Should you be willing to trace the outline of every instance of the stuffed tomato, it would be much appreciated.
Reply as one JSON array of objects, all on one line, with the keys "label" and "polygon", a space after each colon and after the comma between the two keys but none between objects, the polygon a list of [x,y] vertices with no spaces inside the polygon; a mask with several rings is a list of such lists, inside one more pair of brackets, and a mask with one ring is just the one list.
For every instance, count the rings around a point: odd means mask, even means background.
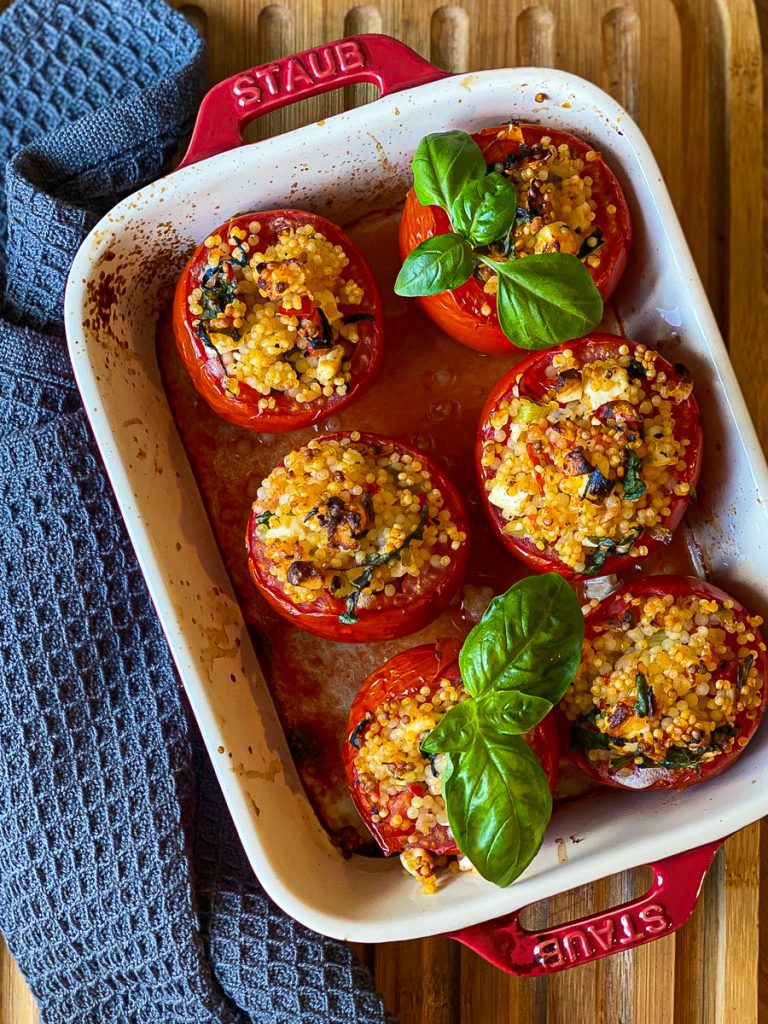
[{"label": "stuffed tomato", "polygon": [[248,525],[247,543],[250,572],[256,585],[272,607],[302,629],[324,638],[352,642],[366,642],[402,636],[425,627],[446,607],[462,582],[467,558],[467,527],[465,510],[458,493],[441,469],[421,452],[394,440],[353,431],[315,438],[289,453],[261,484]]},{"label": "stuffed tomato", "polygon": [[197,391],[220,416],[241,426],[262,431],[285,431],[307,426],[346,406],[372,381],[381,364],[383,336],[382,305],[376,281],[360,253],[337,226],[314,214],[295,209],[239,215],[217,229],[200,245],[183,270],[175,291],[173,321],[177,349]]},{"label": "stuffed tomato", "polygon": [[[443,640],[402,651],[367,678],[352,705],[343,753],[350,791],[361,816],[385,854],[400,854],[407,870],[419,877],[428,890],[435,885],[435,857],[461,853],[450,829],[444,800],[441,794],[441,774],[445,766],[445,754],[424,755],[419,746],[449,710],[469,696],[463,686],[458,661],[460,643],[455,640]],[[550,714],[523,737],[539,759],[553,791],[557,775],[559,755],[558,731]]]},{"label": "stuffed tomato", "polygon": [[585,619],[585,637],[581,665],[560,706],[570,725],[570,752],[579,765],[593,777],[612,786],[649,789],[682,789],[720,773],[738,757],[759,725],[768,697],[768,659],[759,628],[763,622],[724,592],[697,578],[658,576],[632,581],[592,608]]},{"label": "stuffed tomato", "polygon": [[[626,266],[632,233],[627,203],[617,179],[597,151],[573,134],[537,125],[513,123],[487,128],[471,136],[481,149],[489,172],[496,172],[513,183],[517,191],[517,207],[499,240],[486,246],[488,256],[503,261],[554,252],[572,254],[582,261],[604,301],[612,294]],[[479,351],[491,354],[509,354],[516,347],[500,326],[496,300],[498,285],[497,274],[479,259],[473,275],[463,285],[418,299],[425,311],[448,335]],[[400,226],[400,253],[403,261],[416,246],[433,236],[453,232],[450,213],[436,205],[422,206],[412,188],[407,194]]]},{"label": "stuffed tomato", "polygon": [[645,558],[654,548],[668,542],[680,521],[697,482],[701,467],[702,431],[690,373],[680,364],[673,366],[652,349],[618,336],[597,333],[523,360],[497,383],[483,411],[477,441],[476,458],[482,498],[495,533],[511,552],[538,571],[554,570],[569,578],[612,574]]}]

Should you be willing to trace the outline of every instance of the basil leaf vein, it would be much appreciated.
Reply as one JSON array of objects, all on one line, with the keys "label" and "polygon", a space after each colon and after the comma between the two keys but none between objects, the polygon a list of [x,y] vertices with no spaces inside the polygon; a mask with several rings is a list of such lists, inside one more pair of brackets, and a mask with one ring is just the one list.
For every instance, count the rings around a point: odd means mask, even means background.
[{"label": "basil leaf vein", "polygon": [[476,738],[478,727],[477,703],[469,699],[454,705],[420,743],[420,750],[426,754],[432,754],[464,751],[470,749]]},{"label": "basil leaf vein", "polygon": [[411,297],[430,295],[461,286],[471,275],[473,270],[472,247],[466,239],[456,233],[432,236],[418,245],[406,258],[397,277],[394,288],[398,295]]},{"label": "basil leaf vein", "polygon": [[490,742],[480,732],[467,752],[448,754],[443,779],[443,789],[450,826],[459,847],[483,877],[500,886],[507,886],[525,870],[540,849],[551,814],[552,800],[546,775],[537,757],[520,737],[507,737],[503,745]]},{"label": "basil leaf vein", "polygon": [[474,245],[485,245],[500,239],[515,222],[517,207],[517,192],[515,186],[506,178],[494,171],[479,180],[471,180],[466,183],[451,206],[450,213],[453,230],[469,238]]},{"label": "basil leaf vein", "polygon": [[553,704],[545,698],[515,690],[500,690],[486,693],[475,701],[466,701],[477,705],[479,723],[484,735],[496,737],[501,741],[507,736],[520,735],[532,729],[552,710]]},{"label": "basil leaf vein", "polygon": [[497,308],[500,325],[505,335],[519,347],[532,350],[547,348],[590,332],[599,324],[603,313],[602,297],[588,271],[575,256],[563,253],[545,253],[501,263],[484,256],[478,256],[498,275]]},{"label": "basil leaf vein", "polygon": [[575,674],[580,661],[584,629],[583,617],[576,594],[558,574],[550,573],[521,580],[503,595],[494,598],[480,622],[471,631],[459,654],[459,663],[464,686],[476,698],[489,690],[515,689],[557,704]]},{"label": "basil leaf vein", "polygon": [[415,195],[423,206],[437,205],[449,213],[454,200],[458,197],[466,182],[484,177],[486,172],[485,160],[479,147],[467,133],[455,130],[430,134],[422,138],[412,160]]}]

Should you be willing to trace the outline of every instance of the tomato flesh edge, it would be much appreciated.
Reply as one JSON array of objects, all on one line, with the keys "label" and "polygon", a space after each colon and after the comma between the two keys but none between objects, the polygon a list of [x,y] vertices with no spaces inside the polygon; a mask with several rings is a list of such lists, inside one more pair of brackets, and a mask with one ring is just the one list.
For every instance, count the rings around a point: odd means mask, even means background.
[{"label": "tomato flesh edge", "polygon": [[[548,350],[532,353],[504,375],[493,388],[482,411],[475,445],[475,464],[483,506],[494,533],[504,546],[519,559],[538,572],[555,571],[568,580],[585,578],[583,573],[578,573],[550,553],[540,551],[532,540],[509,535],[504,528],[506,523],[499,510],[488,501],[485,482],[491,475],[482,465],[483,442],[492,431],[487,421],[499,404],[511,395],[513,386],[527,384],[526,396],[537,398],[536,389],[545,379],[544,370],[556,355],[566,349],[573,351],[576,356],[593,346],[598,349],[618,352],[620,346],[627,346],[633,352],[638,343],[626,338],[601,332],[594,332],[583,337]],[[677,495],[670,499],[670,514],[662,525],[672,534],[682,519],[701,472],[703,448],[703,437],[696,398],[692,395],[676,406],[676,436],[689,439],[690,443],[686,450],[687,471],[676,474],[676,480],[690,484],[689,495]],[[600,576],[618,573],[637,562],[639,558],[628,555],[609,555],[601,569]],[[664,545],[664,540],[643,535],[643,543],[650,554]],[[674,367],[662,357],[657,356],[657,366],[668,374],[675,374]]]},{"label": "tomato flesh edge", "polygon": [[[349,307],[349,313],[362,312],[373,316],[353,351],[349,385],[346,395],[323,396],[309,403],[299,403],[282,392],[264,396],[242,383],[240,395],[234,396],[224,386],[226,375],[219,356],[204,344],[192,322],[194,318],[189,309],[187,296],[197,287],[207,259],[207,248],[201,243],[185,266],[175,288],[172,311],[173,330],[178,352],[195,388],[213,410],[223,418],[239,426],[257,431],[282,432],[309,426],[346,407],[373,382],[381,367],[383,356],[383,304],[378,286],[371,270],[362,254],[340,228],[319,215],[297,210],[285,209],[244,214],[233,218],[211,232],[226,237],[234,226],[247,230],[249,222],[257,220],[262,224],[258,245],[271,245],[285,228],[312,224],[334,244],[341,245],[350,260],[343,274],[361,283],[365,297],[364,307]],[[259,409],[259,402],[265,397],[273,397],[277,406],[271,410]]]},{"label": "tomato flesh edge", "polygon": [[[666,769],[666,774],[641,789],[627,785],[599,765],[593,764],[583,752],[568,746],[568,755],[585,773],[595,780],[613,788],[645,792],[653,790],[682,790],[720,774],[738,758],[760,724],[768,702],[768,657],[765,651],[759,651],[756,663],[761,680],[762,694],[761,705],[753,720],[744,711],[737,715],[734,723],[739,729],[738,738],[748,741],[740,746],[737,741],[729,752],[724,752],[695,768]],[[618,616],[625,607],[629,596],[662,596],[670,593],[674,598],[690,596],[716,600],[721,603],[728,600],[733,602],[733,611],[740,620],[745,621],[750,614],[746,608],[721,589],[701,579],[678,575],[663,575],[635,580],[626,584],[600,602],[585,618],[585,637],[590,638],[595,634],[595,627]],[[568,725],[577,724],[566,719]]]},{"label": "tomato flesh edge", "polygon": [[[449,336],[472,348],[487,354],[509,355],[520,350],[501,330],[496,309],[495,297],[484,292],[482,283],[471,277],[466,283],[455,289],[417,298],[423,310]],[[593,268],[585,264],[604,301],[609,300],[625,269],[632,238],[631,220],[627,203],[619,182],[606,164],[598,160],[590,164],[591,172],[600,177],[602,190],[610,194],[610,203],[616,206],[616,214],[607,214],[608,201],[599,206],[597,222],[606,240],[602,246],[600,268]],[[421,242],[435,235],[453,232],[448,214],[438,206],[422,207],[411,188],[407,194],[400,223],[399,246],[402,261]],[[572,153],[583,158],[593,148],[573,134],[536,125],[520,124],[525,145],[532,146],[548,135],[555,145],[569,144]],[[472,137],[483,151],[487,163],[500,162],[508,151],[516,149],[520,144],[514,140],[497,140],[496,135],[504,126],[496,126],[474,133]],[[482,306],[489,306],[489,314],[482,313]]]},{"label": "tomato flesh edge", "polygon": [[[456,683],[461,680],[458,659],[461,643],[454,639],[442,639],[435,642],[408,649],[393,657],[366,679],[352,703],[343,749],[343,759],[350,792],[357,810],[385,854],[397,854],[410,847],[426,849],[437,855],[444,854],[455,855],[461,852],[446,827],[437,825],[417,843],[408,843],[409,833],[395,832],[389,824],[390,815],[382,821],[371,821],[371,811],[376,805],[367,793],[363,792],[355,767],[358,749],[351,740],[361,735],[360,726],[384,701],[409,696],[426,685],[433,694],[442,678],[447,678]],[[560,745],[557,726],[553,714],[548,716],[523,737],[540,760],[549,782],[550,788],[554,792],[558,769]],[[403,791],[405,796],[411,796],[413,786]]]},{"label": "tomato flesh edge", "polygon": [[[442,469],[424,453],[397,440],[370,433],[359,432],[361,443],[390,445],[418,459],[429,471],[433,486],[441,492],[444,501],[443,508],[450,511],[455,527],[467,535],[467,539],[458,550],[450,552],[451,561],[435,585],[421,593],[409,596],[406,604],[388,605],[389,599],[383,599],[382,606],[357,609],[358,621],[354,624],[340,623],[338,617],[345,611],[345,600],[325,594],[314,603],[300,605],[295,603],[269,573],[269,561],[263,557],[257,531],[256,516],[251,512],[246,532],[249,571],[256,586],[272,608],[299,628],[320,638],[351,643],[372,642],[397,638],[416,632],[430,624],[449,604],[462,582],[466,571],[469,544],[467,514],[458,491]],[[334,440],[348,436],[348,431],[323,435],[322,440]]]}]

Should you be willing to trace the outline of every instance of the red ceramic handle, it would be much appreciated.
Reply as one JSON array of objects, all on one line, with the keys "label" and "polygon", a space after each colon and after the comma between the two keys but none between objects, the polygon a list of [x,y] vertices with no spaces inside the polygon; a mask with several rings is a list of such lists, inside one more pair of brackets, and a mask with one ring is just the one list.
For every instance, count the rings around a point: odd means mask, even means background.
[{"label": "red ceramic handle", "polygon": [[180,166],[185,166],[240,146],[242,130],[251,120],[294,102],[344,86],[364,82],[376,84],[383,95],[447,77],[448,73],[437,68],[400,41],[382,34],[358,34],[242,72],[215,85],[203,98],[188,150]]},{"label": "red ceramic handle", "polygon": [[684,852],[651,865],[654,877],[651,887],[644,895],[615,908],[538,932],[527,931],[519,923],[520,910],[507,916],[449,933],[451,937],[463,943],[495,966],[510,974],[521,976],[545,975],[599,959],[619,951],[632,948],[673,932],[685,924],[693,912],[707,871],[715,854],[725,840],[721,839],[690,851]]}]

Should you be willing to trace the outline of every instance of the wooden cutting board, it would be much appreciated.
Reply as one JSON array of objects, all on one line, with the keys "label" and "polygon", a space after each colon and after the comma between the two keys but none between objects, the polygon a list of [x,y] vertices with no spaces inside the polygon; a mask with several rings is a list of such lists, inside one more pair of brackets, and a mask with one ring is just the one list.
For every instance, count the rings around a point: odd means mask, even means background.
[{"label": "wooden cutting board", "polygon": [[[379,31],[395,35],[439,65],[456,72],[520,64],[556,66],[592,80],[616,97],[638,121],[659,161],[723,332],[764,447],[768,451],[768,358],[759,327],[768,323],[763,249],[763,61],[760,29],[768,36],[768,0],[543,0],[537,7],[524,0],[466,0],[442,7],[434,0],[390,0],[350,7],[349,0],[288,0],[278,5],[254,0],[201,0],[193,5],[174,0],[208,39],[210,84],[241,69],[354,32]],[[372,969],[389,1008],[407,1024],[761,1024],[768,1022],[768,957],[760,957],[760,944],[768,948],[768,829],[758,823],[731,838],[714,862],[693,919],[681,932],[641,948],[543,980],[511,979],[449,940],[435,939],[355,948]],[[568,893],[534,909],[528,923],[562,922],[630,898],[647,885],[647,872],[638,869]],[[367,85],[307,101],[263,119],[248,137],[256,139],[326,116],[375,96]],[[32,1024],[38,1020],[34,1002],[6,949],[0,949],[0,1024]]]}]

